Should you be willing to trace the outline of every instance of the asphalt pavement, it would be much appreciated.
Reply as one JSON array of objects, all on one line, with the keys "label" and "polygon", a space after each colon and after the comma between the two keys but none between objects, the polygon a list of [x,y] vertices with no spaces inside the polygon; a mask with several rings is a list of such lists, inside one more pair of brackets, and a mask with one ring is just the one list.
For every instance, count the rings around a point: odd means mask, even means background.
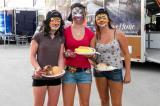
[{"label": "asphalt pavement", "polygon": [[[0,45],[0,106],[33,106],[32,85],[31,86],[32,82],[31,76],[33,72],[29,60],[29,46],[23,46],[9,45],[3,46],[5,45]],[[123,106],[160,106],[160,65],[155,63],[151,63],[145,62],[147,63],[132,63],[132,69],[131,67],[132,73],[132,81],[130,84],[124,85],[123,98]],[[91,93],[90,106],[100,106],[100,102],[99,98],[95,84],[94,77],[93,78],[92,89]],[[75,106],[79,106],[78,103],[78,96],[76,93],[75,100]],[[63,106],[62,96],[61,94],[58,106]]]}]

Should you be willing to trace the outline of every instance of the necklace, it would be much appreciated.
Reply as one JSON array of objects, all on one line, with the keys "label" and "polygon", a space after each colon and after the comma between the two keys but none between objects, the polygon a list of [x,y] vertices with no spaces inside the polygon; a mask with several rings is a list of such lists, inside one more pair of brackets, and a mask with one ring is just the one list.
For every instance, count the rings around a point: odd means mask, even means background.
[{"label": "necklace", "polygon": [[77,32],[77,30],[75,36],[79,37],[82,36],[82,32]]},{"label": "necklace", "polygon": [[73,36],[76,36],[74,37],[79,38],[83,36],[84,34],[84,28],[80,28],[80,29],[73,28],[72,33],[73,31]]}]

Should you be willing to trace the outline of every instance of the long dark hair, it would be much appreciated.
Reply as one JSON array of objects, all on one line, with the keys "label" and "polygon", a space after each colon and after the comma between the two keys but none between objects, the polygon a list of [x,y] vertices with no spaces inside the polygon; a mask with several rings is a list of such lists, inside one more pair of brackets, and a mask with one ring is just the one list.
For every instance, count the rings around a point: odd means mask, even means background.
[{"label": "long dark hair", "polygon": [[98,35],[100,35],[101,34],[100,29],[96,22],[96,17],[97,15],[102,13],[107,15],[108,19],[109,19],[108,26],[110,29],[114,29],[113,28],[111,24],[112,21],[107,10],[108,9],[101,8],[100,9],[96,11],[95,16],[95,21],[96,35],[96,36],[98,40]]},{"label": "long dark hair", "polygon": [[44,36],[49,36],[49,33],[51,29],[50,28],[49,24],[51,20],[52,17],[58,17],[62,20],[61,21],[60,23],[61,23],[59,28],[55,33],[55,35],[58,35],[63,36],[63,32],[64,28],[63,29],[64,25],[64,22],[60,13],[56,10],[51,10],[53,11],[50,11],[47,13],[46,20],[45,19],[43,23],[44,29]]}]

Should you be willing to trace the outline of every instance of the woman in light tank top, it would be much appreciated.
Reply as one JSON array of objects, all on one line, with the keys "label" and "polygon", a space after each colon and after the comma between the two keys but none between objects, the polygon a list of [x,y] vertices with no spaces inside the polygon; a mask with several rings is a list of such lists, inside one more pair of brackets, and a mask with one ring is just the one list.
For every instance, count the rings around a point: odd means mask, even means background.
[{"label": "woman in light tank top", "polygon": [[[111,98],[111,102],[112,106],[122,106],[122,99],[123,83],[128,83],[131,81],[130,70],[130,56],[128,50],[128,45],[127,40],[124,34],[121,32],[111,27],[111,20],[108,13],[106,9],[100,9],[96,12],[95,19],[96,35],[94,41],[92,42],[92,46],[95,47],[96,51],[100,53],[100,55],[97,55],[95,61],[95,65],[100,64],[102,63],[107,65],[108,66],[112,66],[116,68],[116,69],[108,71],[100,71],[95,69],[94,72],[94,74],[98,91],[100,98],[101,102],[101,106],[109,106],[110,103],[109,102]],[[124,70],[125,68],[124,79],[122,75],[123,63],[121,59],[121,53],[123,54],[125,67],[124,66]],[[110,93],[110,97],[109,95]]]}]

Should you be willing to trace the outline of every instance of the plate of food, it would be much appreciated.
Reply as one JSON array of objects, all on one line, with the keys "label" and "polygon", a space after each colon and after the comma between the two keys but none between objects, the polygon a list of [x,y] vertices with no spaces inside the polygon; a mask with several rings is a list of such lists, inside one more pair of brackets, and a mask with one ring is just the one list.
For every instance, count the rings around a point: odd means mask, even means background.
[{"label": "plate of food", "polygon": [[98,64],[97,64],[95,68],[97,69],[95,70],[102,71],[111,71],[117,69],[116,67],[111,66],[104,63],[100,63]]},{"label": "plate of food", "polygon": [[79,47],[75,49],[75,53],[79,54],[80,55],[92,55],[96,53],[98,54],[98,52],[95,52],[97,51],[93,48],[84,46],[79,46]]},{"label": "plate of food", "polygon": [[65,73],[65,72],[66,71],[61,68],[57,66],[52,66],[48,65],[44,67],[45,73],[46,74],[42,74],[43,77],[50,78],[58,78],[62,77]]}]

